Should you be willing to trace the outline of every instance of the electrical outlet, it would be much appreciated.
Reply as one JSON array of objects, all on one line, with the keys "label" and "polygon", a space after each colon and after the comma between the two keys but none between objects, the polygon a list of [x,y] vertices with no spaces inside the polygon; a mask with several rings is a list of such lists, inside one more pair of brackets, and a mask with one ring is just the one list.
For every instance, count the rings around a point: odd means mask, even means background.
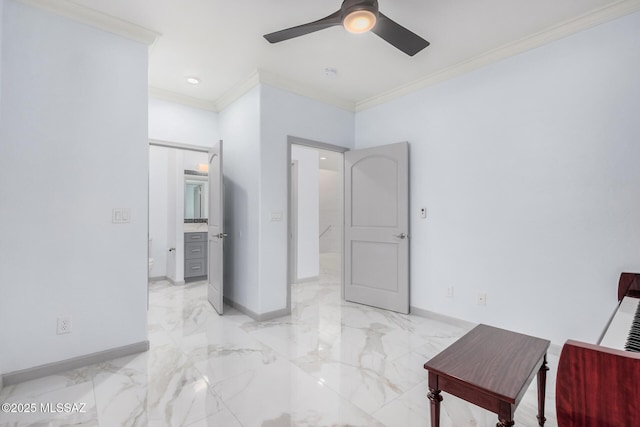
[{"label": "electrical outlet", "polygon": [[477,305],[484,306],[486,306],[487,294],[485,293],[478,293],[477,298]]},{"label": "electrical outlet", "polygon": [[67,334],[71,333],[72,329],[72,320],[71,316],[62,316],[57,318],[57,333],[58,335],[63,334]]},{"label": "electrical outlet", "polygon": [[420,216],[423,220],[424,219],[427,217],[427,212],[426,208],[421,208],[420,211]]},{"label": "electrical outlet", "polygon": [[453,286],[449,286],[447,289],[446,297],[452,298],[454,295],[454,290]]}]

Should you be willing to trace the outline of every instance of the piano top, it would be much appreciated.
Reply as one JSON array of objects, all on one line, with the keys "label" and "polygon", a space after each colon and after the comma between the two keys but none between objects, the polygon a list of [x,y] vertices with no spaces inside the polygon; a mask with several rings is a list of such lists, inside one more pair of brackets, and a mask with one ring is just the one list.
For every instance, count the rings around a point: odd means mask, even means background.
[{"label": "piano top", "polygon": [[640,298],[640,274],[636,273],[631,273],[623,272],[620,276],[618,286],[618,301],[622,300],[624,296],[630,296]]},{"label": "piano top", "polygon": [[599,345],[620,350],[625,350],[625,346],[636,312],[638,305],[640,302],[640,298],[625,296],[619,305]]}]

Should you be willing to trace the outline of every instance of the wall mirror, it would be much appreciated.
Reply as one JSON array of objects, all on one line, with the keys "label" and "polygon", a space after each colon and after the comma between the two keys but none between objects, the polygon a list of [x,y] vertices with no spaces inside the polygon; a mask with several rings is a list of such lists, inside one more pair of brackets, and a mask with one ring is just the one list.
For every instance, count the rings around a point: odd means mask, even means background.
[{"label": "wall mirror", "polygon": [[185,177],[184,200],[184,219],[204,219],[208,218],[208,205],[207,201],[208,187],[208,176],[190,176]]}]

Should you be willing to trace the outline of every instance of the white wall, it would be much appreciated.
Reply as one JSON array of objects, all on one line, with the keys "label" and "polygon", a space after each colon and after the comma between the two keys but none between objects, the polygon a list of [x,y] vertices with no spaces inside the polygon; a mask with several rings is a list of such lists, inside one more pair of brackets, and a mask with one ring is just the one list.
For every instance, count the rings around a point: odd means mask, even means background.
[{"label": "white wall", "polygon": [[[1,110],[2,101],[2,64],[3,38],[3,34],[2,25],[0,25],[0,124],[2,121],[1,115],[2,109]],[[0,354],[0,392],[3,387],[3,374],[4,370],[3,365],[3,358]],[[0,0],[0,24],[2,24],[3,20],[4,0]],[[0,342],[7,342],[2,330],[0,327]]]},{"label": "white wall", "polygon": [[172,102],[149,97],[149,138],[177,143],[207,147],[212,147],[220,139],[217,113],[179,104]]},{"label": "white wall", "polygon": [[297,214],[298,218],[297,237],[297,280],[317,277],[319,273],[319,161],[317,150],[294,144],[291,151],[291,159],[298,161],[298,181]]},{"label": "white wall", "polygon": [[[314,100],[263,84],[260,88],[261,117],[260,156],[261,167],[260,174],[260,274],[261,286],[260,293],[260,313],[268,313],[286,308],[287,270],[287,179],[287,152],[288,148],[287,135],[352,148],[354,136],[354,114]],[[269,215],[274,212],[283,212],[283,221],[272,222]]]},{"label": "white wall", "polygon": [[[319,207],[319,232],[323,233],[319,240],[319,247],[320,253],[341,253],[342,249],[342,225],[343,221],[342,208],[342,201],[343,187],[342,172],[328,169],[319,169],[319,192],[320,196]],[[335,154],[343,158],[342,154]]]},{"label": "white wall", "polygon": [[224,229],[229,236],[224,242],[225,296],[235,302],[254,312],[259,314],[259,260],[258,256],[259,240],[259,221],[260,139],[260,88],[256,86],[242,97],[236,101],[219,114],[220,136],[223,140],[224,208]]},{"label": "white wall", "polygon": [[[640,120],[640,13],[636,13],[357,114],[356,121],[356,148],[403,141],[410,141],[411,169],[411,306],[477,322],[484,322],[549,338],[559,344],[569,337],[595,342],[616,304],[617,278],[621,271],[640,271],[640,168],[636,167],[640,154]],[[487,307],[476,306],[476,294],[487,291]],[[428,208],[428,219],[419,220],[419,207]],[[445,298],[447,286],[454,286],[454,298]]]},{"label": "white wall", "polygon": [[[286,309],[287,279],[287,179],[288,135],[349,147],[353,146],[354,126],[354,114],[325,104],[266,85],[258,85],[219,114],[220,137],[224,140],[223,169],[225,180],[225,230],[230,236],[225,241],[225,296],[259,315]],[[271,212],[282,214],[282,221],[271,221]]]},{"label": "white wall", "polygon": [[[7,373],[146,341],[147,275],[147,184],[148,176],[147,113],[147,46],[72,21],[12,0],[5,2],[2,26],[2,101],[0,119],[0,260],[0,329],[3,340],[0,367]],[[56,336],[56,320],[61,315],[73,316],[73,333]],[[132,221],[127,224],[112,224],[112,208],[130,208]]]}]

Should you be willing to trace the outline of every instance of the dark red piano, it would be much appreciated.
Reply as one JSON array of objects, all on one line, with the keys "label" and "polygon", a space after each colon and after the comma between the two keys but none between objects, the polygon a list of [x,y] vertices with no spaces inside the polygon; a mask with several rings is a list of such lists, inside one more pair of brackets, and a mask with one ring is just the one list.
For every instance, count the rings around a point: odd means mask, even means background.
[{"label": "dark red piano", "polygon": [[556,388],[556,407],[558,427],[640,427],[640,308],[640,273],[621,273],[618,289],[619,305],[598,344],[593,344],[570,340],[564,344],[559,361]]}]

